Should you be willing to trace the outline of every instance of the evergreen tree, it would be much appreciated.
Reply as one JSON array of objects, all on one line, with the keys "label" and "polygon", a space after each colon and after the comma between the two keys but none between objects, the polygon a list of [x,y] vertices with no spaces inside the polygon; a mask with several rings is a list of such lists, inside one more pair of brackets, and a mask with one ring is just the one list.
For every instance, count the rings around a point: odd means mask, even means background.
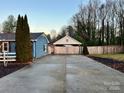
[{"label": "evergreen tree", "polygon": [[22,47],[24,47],[23,40],[24,42],[23,32],[21,31],[25,30],[23,28],[23,17],[22,17],[19,15],[17,23],[16,32],[16,58],[17,62],[23,62],[24,57],[23,59],[24,52],[24,48]]},{"label": "evergreen tree", "polygon": [[83,49],[83,55],[89,55],[89,52],[86,44],[84,44]]},{"label": "evergreen tree", "polygon": [[25,15],[24,20],[24,27],[23,28],[25,32],[24,31],[25,39],[24,37],[25,41],[25,51],[26,53],[25,54],[27,62],[28,61],[32,61],[32,45],[30,39],[31,41],[30,36],[30,31],[27,18],[27,15]]},{"label": "evergreen tree", "polygon": [[27,62],[32,61],[32,47],[30,39],[30,32],[28,22],[26,14],[24,18],[19,15],[17,23],[16,36],[16,52],[17,56],[16,54],[17,58],[17,61],[20,62]]},{"label": "evergreen tree", "polygon": [[16,30],[16,57],[17,63],[19,61],[20,57],[20,55],[19,55],[21,51],[20,50],[20,36],[21,24],[21,19],[20,14],[18,17]]},{"label": "evergreen tree", "polygon": [[109,45],[110,39],[109,33],[110,35],[109,28],[109,22],[107,22],[107,34],[106,35],[107,39],[106,37],[107,45]]}]

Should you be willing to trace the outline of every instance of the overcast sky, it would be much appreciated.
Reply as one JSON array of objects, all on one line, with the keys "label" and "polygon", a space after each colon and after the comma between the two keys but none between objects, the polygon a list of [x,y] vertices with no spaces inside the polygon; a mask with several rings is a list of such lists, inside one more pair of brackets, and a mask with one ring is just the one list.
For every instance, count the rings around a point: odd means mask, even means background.
[{"label": "overcast sky", "polygon": [[23,14],[27,14],[31,31],[32,32],[44,32],[48,33],[52,30],[55,29],[53,30],[59,31],[63,25],[65,25],[69,24],[70,21],[72,16],[77,12],[79,8],[78,8],[81,3],[85,4],[89,1],[87,0],[0,0],[0,23],[1,23],[5,20],[6,20],[8,16],[12,14],[12,16],[13,14],[16,18],[18,14],[25,15]]}]

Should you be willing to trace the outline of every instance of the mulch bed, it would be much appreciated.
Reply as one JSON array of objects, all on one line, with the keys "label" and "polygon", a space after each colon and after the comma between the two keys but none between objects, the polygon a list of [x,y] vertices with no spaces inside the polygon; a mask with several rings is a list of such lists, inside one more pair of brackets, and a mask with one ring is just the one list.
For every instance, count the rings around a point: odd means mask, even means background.
[{"label": "mulch bed", "polygon": [[87,56],[93,59],[93,60],[97,60],[96,61],[106,65],[112,68],[124,73],[124,62],[111,59],[105,58],[96,57],[92,56]]},{"label": "mulch bed", "polygon": [[3,63],[0,63],[0,78],[7,75],[20,69],[29,64],[25,63],[23,64],[21,63],[15,63],[11,62],[7,64],[9,65],[6,67],[4,67]]}]

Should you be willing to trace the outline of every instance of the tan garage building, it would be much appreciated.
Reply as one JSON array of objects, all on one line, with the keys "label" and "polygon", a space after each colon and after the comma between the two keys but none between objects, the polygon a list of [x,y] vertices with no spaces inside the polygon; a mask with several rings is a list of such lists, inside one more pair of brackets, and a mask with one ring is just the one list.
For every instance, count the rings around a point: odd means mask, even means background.
[{"label": "tan garage building", "polygon": [[55,42],[53,44],[50,48],[51,48],[51,53],[56,54],[80,54],[81,52],[81,43],[68,35],[68,34],[67,32],[66,36]]}]

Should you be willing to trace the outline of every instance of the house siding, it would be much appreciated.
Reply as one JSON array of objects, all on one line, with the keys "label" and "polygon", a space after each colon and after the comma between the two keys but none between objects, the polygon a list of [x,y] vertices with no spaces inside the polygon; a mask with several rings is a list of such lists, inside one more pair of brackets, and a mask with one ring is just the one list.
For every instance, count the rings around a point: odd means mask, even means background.
[{"label": "house siding", "polygon": [[16,46],[15,42],[11,42],[9,43],[10,49],[9,51],[12,52],[16,52]]},{"label": "house siding", "polygon": [[[32,54],[34,58],[39,58],[40,57],[48,54],[48,50],[46,51],[42,50],[44,49],[44,45],[48,46],[46,45],[49,45],[46,43],[48,43],[46,38],[42,36],[40,36],[37,40],[36,42],[32,42],[33,46],[32,44]],[[12,52],[16,52],[16,43],[15,42],[11,42],[9,43],[10,49],[9,51]]]},{"label": "house siding", "polygon": [[[16,42],[9,42],[9,47],[10,45],[9,52],[16,52]],[[34,58],[35,56],[35,42],[31,43],[33,44],[32,47],[32,54]]]},{"label": "house siding", "polygon": [[44,36],[40,36],[37,40],[36,45],[36,52],[35,50],[36,54],[36,58],[39,58],[40,57],[48,54],[48,50],[46,51],[44,51],[44,45],[48,46],[48,42],[46,38]]}]

